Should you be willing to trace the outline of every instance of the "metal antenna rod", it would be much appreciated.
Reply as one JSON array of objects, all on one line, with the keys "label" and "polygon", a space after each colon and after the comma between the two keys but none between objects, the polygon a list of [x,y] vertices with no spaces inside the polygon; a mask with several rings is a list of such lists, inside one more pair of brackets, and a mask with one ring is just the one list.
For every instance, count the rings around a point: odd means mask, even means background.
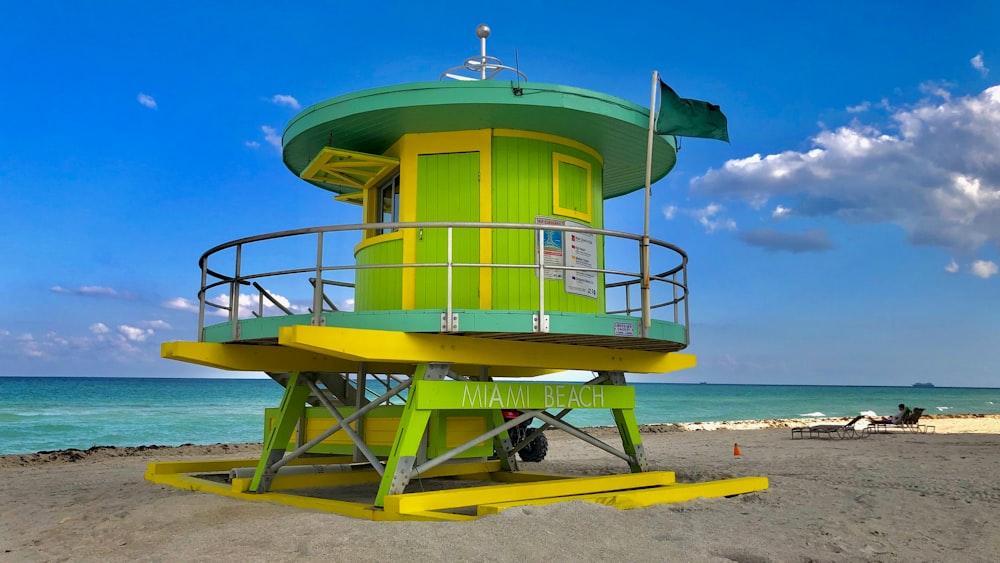
[{"label": "metal antenna rod", "polygon": [[[480,55],[467,58],[463,64],[449,69],[440,75],[439,80],[447,78],[457,80],[470,81],[491,80],[504,71],[509,71],[515,73],[519,84],[522,80],[527,81],[525,74],[518,69],[507,66],[498,58],[487,54],[486,40],[492,32],[487,24],[479,24],[476,29],[476,35],[480,41]],[[520,95],[519,91],[515,89],[515,95]]]},{"label": "metal antenna rod", "polygon": [[476,30],[476,35],[480,38],[481,48],[481,59],[482,63],[480,72],[481,74],[481,80],[486,80],[486,40],[490,34],[490,29],[488,25],[484,24],[480,24]]}]

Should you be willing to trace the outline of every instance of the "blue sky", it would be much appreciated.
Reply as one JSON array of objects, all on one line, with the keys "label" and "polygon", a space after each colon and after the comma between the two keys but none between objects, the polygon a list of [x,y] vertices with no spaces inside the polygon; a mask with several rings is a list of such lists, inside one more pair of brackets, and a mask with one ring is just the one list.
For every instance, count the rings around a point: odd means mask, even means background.
[{"label": "blue sky", "polygon": [[[478,6],[467,2],[403,3],[268,2],[168,3],[100,2],[7,3],[0,11],[0,256],[0,375],[207,376],[216,372],[158,358],[161,341],[195,339],[199,255],[216,244],[244,236],[307,226],[358,222],[358,208],[333,202],[329,194],[297,180],[282,164],[277,146],[285,123],[302,107],[359,89],[428,80],[478,52],[475,25],[490,24],[489,52],[512,65],[515,56],[530,80],[592,89],[648,105],[651,71],[658,70],[679,95],[718,103],[727,115],[732,143],[685,138],[675,171],[654,186],[652,235],[683,247],[690,255],[692,352],[699,355],[699,367],[663,379],[686,382],[906,385],[920,380],[954,386],[1000,386],[1000,40],[995,29],[1000,7],[988,2],[831,3],[674,3],[522,2]],[[607,228],[636,231],[643,199],[640,192],[607,202]]]}]

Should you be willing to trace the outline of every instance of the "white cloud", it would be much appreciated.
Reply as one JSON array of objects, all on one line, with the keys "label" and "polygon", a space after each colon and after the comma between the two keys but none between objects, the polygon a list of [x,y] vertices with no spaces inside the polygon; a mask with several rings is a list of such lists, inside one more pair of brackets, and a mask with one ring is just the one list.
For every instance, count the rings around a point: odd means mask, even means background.
[{"label": "white cloud", "polygon": [[[832,131],[824,129],[812,139],[815,148],[804,152],[789,151],[763,156],[759,154],[726,162],[723,167],[692,180],[692,192],[700,197],[741,199],[752,207],[779,197],[793,205],[797,217],[835,217],[847,223],[890,223],[905,229],[911,242],[967,252],[988,244],[1000,247],[1000,84],[980,93],[935,104],[925,101],[892,113],[896,133],[884,133],[874,126],[855,122]],[[713,215],[706,213],[707,222]]]},{"label": "white cloud", "polygon": [[976,260],[971,267],[971,273],[976,276],[985,279],[992,277],[998,273],[998,265],[992,261]]},{"label": "white cloud", "polygon": [[946,101],[950,101],[952,95],[948,89],[952,85],[946,82],[927,81],[919,85],[920,91],[927,95],[939,97]]},{"label": "white cloud", "polygon": [[[258,294],[247,294],[241,293],[239,297],[238,314],[239,318],[251,318],[260,308],[260,298]],[[284,307],[296,314],[308,313],[308,306],[302,306],[291,303],[290,300],[279,294],[269,293],[273,298]],[[265,298],[263,302],[263,316],[272,316],[286,314]],[[206,307],[206,313],[215,316],[228,317],[230,311],[213,307]],[[223,307],[229,307],[230,302],[228,294],[220,294],[211,301]],[[198,311],[196,303],[193,310]]]},{"label": "white cloud", "polygon": [[50,288],[50,291],[56,293],[89,297],[106,297],[130,299],[134,297],[134,294],[130,292],[121,292],[110,287],[98,286],[82,286],[75,289],[67,288],[57,285]]},{"label": "white cloud", "polygon": [[945,266],[945,271],[949,273],[955,273],[959,271],[959,265],[953,259],[949,264]]},{"label": "white cloud", "polygon": [[121,325],[116,333],[103,323],[98,322],[88,326],[89,336],[63,336],[51,331],[37,338],[30,333],[14,335],[7,331],[0,331],[0,356],[11,355],[32,361],[47,362],[79,362],[85,360],[111,361],[131,364],[137,361],[152,361],[159,358],[156,342],[148,341],[154,330]]},{"label": "white cloud", "polygon": [[155,333],[152,329],[146,329],[124,325],[119,325],[118,330],[127,340],[135,342],[142,342]]},{"label": "white cloud", "polygon": [[720,214],[726,209],[717,203],[711,203],[704,208],[693,210],[689,212],[709,233],[719,230],[735,230],[737,225],[735,221]]},{"label": "white cloud", "polygon": [[168,330],[172,328],[170,324],[165,321],[161,320],[153,320],[149,321],[142,321],[139,323],[141,326],[153,329]]},{"label": "white cloud", "polygon": [[272,145],[280,150],[281,148],[281,136],[277,132],[275,128],[265,125],[261,127],[261,128],[265,135],[265,141]]},{"label": "white cloud", "polygon": [[850,113],[859,113],[867,111],[871,108],[871,102],[867,101],[862,102],[862,103],[855,106],[850,106],[846,108],[846,111]]},{"label": "white cloud", "polygon": [[983,58],[983,52],[979,52],[979,53],[969,60],[972,67],[978,71],[982,77],[987,76],[989,72],[989,68],[986,67]]},{"label": "white cloud", "polygon": [[289,95],[280,94],[276,94],[271,98],[271,102],[277,105],[281,105],[290,107],[297,110],[301,107],[299,103],[293,96]]},{"label": "white cloud", "polygon": [[157,103],[153,97],[143,93],[139,93],[137,97],[137,101],[142,105],[148,108],[156,110],[158,107]]},{"label": "white cloud", "polygon": [[716,203],[711,203],[703,208],[682,208],[671,205],[662,209],[662,213],[666,219],[671,220],[675,218],[678,214],[682,214],[691,217],[704,227],[706,231],[710,233],[721,230],[736,230],[736,221],[724,216],[725,207]]},{"label": "white cloud", "polygon": [[338,309],[342,311],[354,311],[355,300],[352,298],[348,298],[338,303]]},{"label": "white cloud", "polygon": [[260,143],[256,141],[245,141],[244,144],[247,147],[252,148],[256,148],[260,147]]},{"label": "white cloud", "polygon": [[168,301],[167,301],[162,304],[165,308],[193,312],[198,312],[199,308],[199,304],[197,303],[181,297],[177,297]]},{"label": "white cloud", "polygon": [[777,205],[772,213],[772,218],[779,219],[787,217],[790,214],[792,210],[779,204]]}]

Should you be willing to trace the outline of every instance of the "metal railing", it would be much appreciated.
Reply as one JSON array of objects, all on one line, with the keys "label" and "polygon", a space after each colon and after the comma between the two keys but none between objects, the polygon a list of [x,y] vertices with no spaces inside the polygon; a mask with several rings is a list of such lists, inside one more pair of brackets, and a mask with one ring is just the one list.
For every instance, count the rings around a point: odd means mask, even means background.
[{"label": "metal railing", "polygon": [[[545,314],[545,292],[546,270],[569,272],[587,272],[605,276],[605,303],[617,302],[617,307],[607,309],[605,313],[631,316],[635,313],[642,315],[641,336],[649,324],[643,311],[671,307],[673,322],[688,327],[687,255],[681,248],[657,239],[649,239],[650,249],[667,253],[674,265],[657,274],[652,274],[651,264],[645,264],[641,235],[593,228],[550,224],[455,222],[409,222],[405,223],[368,223],[305,228],[258,235],[230,241],[211,248],[200,257],[201,285],[198,293],[199,303],[198,338],[202,341],[207,307],[225,311],[233,327],[233,340],[238,339],[239,306],[242,287],[251,286],[258,292],[257,311],[252,312],[253,316],[263,316],[265,299],[285,314],[296,314],[266,290],[259,281],[306,274],[312,287],[310,312],[314,326],[323,324],[323,312],[339,310],[325,292],[324,287],[337,287],[352,290],[356,287],[353,281],[325,279],[335,273],[346,273],[352,276],[361,270],[427,268],[445,268],[447,273],[445,332],[452,331],[454,270],[461,268],[502,268],[535,270],[538,281],[538,320],[535,332],[548,332]],[[361,233],[373,231],[380,228],[385,232],[415,230],[422,234],[424,230],[442,229],[447,231],[447,258],[445,262],[435,262],[362,265],[355,262],[353,249]],[[454,229],[492,230],[535,230],[533,261],[518,263],[470,263],[454,261]],[[608,255],[607,242],[635,243],[638,270],[571,266],[545,263],[543,250],[547,231],[593,235],[597,245],[605,249],[605,266],[610,262],[618,263],[626,259],[623,254]],[[252,245],[268,241],[296,239],[315,236],[315,258],[301,268],[243,271],[244,250]],[[633,303],[632,290],[639,290],[645,273],[651,283],[669,287],[669,296],[650,303],[648,308]],[[324,244],[333,236],[343,237],[336,248],[351,248],[350,259],[330,259],[324,257]],[[228,303],[211,301],[206,295],[215,288],[227,288]],[[227,259],[224,253],[233,250],[230,273],[224,273],[214,263]],[[624,298],[611,300],[620,291]],[[624,279],[608,283],[608,277]]]}]

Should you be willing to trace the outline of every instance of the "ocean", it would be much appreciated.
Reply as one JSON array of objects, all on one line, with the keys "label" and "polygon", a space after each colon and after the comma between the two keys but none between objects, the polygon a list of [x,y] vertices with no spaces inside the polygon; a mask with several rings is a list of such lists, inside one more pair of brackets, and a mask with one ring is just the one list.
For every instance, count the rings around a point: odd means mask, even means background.
[{"label": "ocean", "polygon": [[[269,379],[220,379],[0,377],[0,455],[97,446],[133,446],[261,442],[263,438],[263,410],[280,404],[283,387]],[[924,388],[900,387],[739,385],[638,383],[636,387],[636,416],[639,424],[771,419],[788,418],[894,414],[898,403],[925,408],[928,414],[1000,414],[1000,388]],[[581,427],[614,425],[609,411],[576,410],[566,417],[566,421]]]}]

